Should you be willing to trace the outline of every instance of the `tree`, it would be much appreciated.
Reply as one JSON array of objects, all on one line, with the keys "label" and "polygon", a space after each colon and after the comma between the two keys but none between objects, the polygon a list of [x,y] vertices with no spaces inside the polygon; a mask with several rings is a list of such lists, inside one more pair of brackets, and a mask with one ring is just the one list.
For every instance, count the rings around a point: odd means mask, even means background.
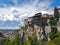
[{"label": "tree", "polygon": [[52,40],[56,38],[58,36],[54,35],[57,33],[57,28],[56,27],[57,23],[54,17],[51,17],[49,23],[51,27],[51,32],[49,34],[49,38]]},{"label": "tree", "polygon": [[57,23],[54,17],[51,17],[49,21],[50,26],[56,26]]},{"label": "tree", "polygon": [[31,45],[38,45],[38,42],[36,34],[34,33],[30,38],[29,36],[29,40],[31,40]]},{"label": "tree", "polygon": [[9,37],[4,43],[4,45],[9,45],[10,39],[9,41]]},{"label": "tree", "polygon": [[19,44],[20,39],[20,35],[18,34],[18,30],[16,30],[15,36],[16,34],[14,41],[15,39],[15,45],[19,45],[20,43]]},{"label": "tree", "polygon": [[20,28],[24,31],[26,31],[28,27],[27,25],[23,26]]},{"label": "tree", "polygon": [[45,44],[47,45],[58,45],[55,43],[50,41]]},{"label": "tree", "polygon": [[24,42],[23,45],[31,45],[31,40],[28,40]]}]

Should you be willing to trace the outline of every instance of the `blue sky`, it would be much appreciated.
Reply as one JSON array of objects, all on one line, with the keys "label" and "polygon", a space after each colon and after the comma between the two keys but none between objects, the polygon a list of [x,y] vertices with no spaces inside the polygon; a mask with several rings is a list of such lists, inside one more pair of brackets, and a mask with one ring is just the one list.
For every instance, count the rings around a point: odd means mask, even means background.
[{"label": "blue sky", "polygon": [[32,16],[36,13],[41,12],[44,14],[45,13],[53,14],[53,11],[55,6],[59,8],[60,6],[60,0],[0,0],[0,29],[3,28],[17,28],[22,25],[23,25],[24,18],[25,19],[31,16]]},{"label": "blue sky", "polygon": [[[25,3],[29,4],[27,3],[32,3],[36,0],[0,0],[0,4],[2,6],[1,4],[6,4],[8,6],[12,6],[16,5],[17,2],[17,5],[21,5]],[[55,7],[56,6],[60,6],[60,0],[49,0],[49,1],[53,4],[50,5]],[[43,0],[39,0],[39,2],[48,1],[48,0]]]}]

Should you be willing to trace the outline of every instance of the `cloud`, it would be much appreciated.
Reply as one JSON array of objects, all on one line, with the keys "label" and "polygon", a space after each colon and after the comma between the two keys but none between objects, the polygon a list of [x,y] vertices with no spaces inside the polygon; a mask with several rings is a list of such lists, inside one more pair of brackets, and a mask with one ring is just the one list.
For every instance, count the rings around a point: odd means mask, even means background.
[{"label": "cloud", "polygon": [[[0,15],[3,15],[3,16],[0,16],[0,18],[4,18],[4,20],[11,20],[12,21],[12,20],[17,20],[21,18],[24,18],[25,17],[33,16],[35,13],[42,12],[42,13],[49,13],[49,12],[52,12],[51,10],[52,10],[52,7],[49,6],[51,5],[51,1],[49,0],[40,1],[40,0],[30,0],[30,3],[27,4],[27,3],[23,3],[23,6],[18,6],[17,4],[16,6],[12,6],[12,7],[5,7],[5,8],[0,8]],[[17,14],[14,13],[12,13],[14,11],[17,10]],[[14,1],[15,3],[17,3],[16,1],[18,0],[11,0]],[[18,17],[18,18],[15,18]],[[20,15],[18,16],[18,15]],[[7,18],[5,19],[5,18]],[[0,20],[1,20],[1,19]]]},{"label": "cloud", "polygon": [[[17,0],[12,0],[15,3],[15,6],[5,7],[4,8],[0,8],[0,19],[1,21],[7,21],[7,20],[10,20],[10,21],[17,21],[17,22],[21,22],[22,25],[25,18],[28,18],[28,17],[35,15],[36,13],[41,12],[44,14],[44,13],[52,13],[53,12],[53,7],[51,7],[52,1],[51,0],[30,0],[28,2],[26,2],[25,3],[23,2],[22,5],[18,3],[17,3],[18,1]],[[25,0],[26,1],[26,0]],[[17,1],[17,2],[16,1]],[[29,2],[30,1],[30,2]]]},{"label": "cloud", "polygon": [[[23,3],[23,5],[21,6],[16,6],[18,5],[10,7],[0,8],[0,15],[5,15],[2,17],[0,16],[0,18],[5,18],[3,19],[6,20],[12,20],[10,21],[15,20],[17,19],[15,18],[15,14],[17,18],[18,14],[19,16],[17,20],[20,19],[24,18],[23,19],[25,18],[23,17],[27,17],[32,16],[36,13],[40,12],[44,13],[48,13],[53,9],[49,6],[51,5],[51,0],[42,0],[44,1],[36,0],[30,0],[30,3]],[[17,14],[11,13],[16,10],[17,10]],[[16,1],[18,0],[11,0],[15,3],[18,3]],[[3,12],[3,13],[2,14],[2,12]]]}]

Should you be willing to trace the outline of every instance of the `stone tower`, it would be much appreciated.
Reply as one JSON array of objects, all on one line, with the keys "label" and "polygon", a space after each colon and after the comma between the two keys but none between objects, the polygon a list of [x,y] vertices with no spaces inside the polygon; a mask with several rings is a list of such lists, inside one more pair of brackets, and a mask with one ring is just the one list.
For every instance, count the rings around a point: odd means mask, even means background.
[{"label": "stone tower", "polygon": [[54,16],[57,21],[59,20],[59,12],[57,8],[58,7],[55,7],[54,12]]}]

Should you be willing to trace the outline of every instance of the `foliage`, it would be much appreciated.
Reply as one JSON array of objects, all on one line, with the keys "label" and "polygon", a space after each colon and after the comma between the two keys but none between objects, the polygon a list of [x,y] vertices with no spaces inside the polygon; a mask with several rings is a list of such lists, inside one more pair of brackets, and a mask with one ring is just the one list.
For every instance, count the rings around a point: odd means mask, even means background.
[{"label": "foliage", "polygon": [[31,45],[37,45],[38,43],[37,37],[35,33],[32,35],[33,36],[28,39],[31,40]]},{"label": "foliage", "polygon": [[23,30],[27,30],[27,25],[23,26],[20,28]]},{"label": "foliage", "polygon": [[11,40],[7,39],[4,43],[4,45],[9,45],[9,41]]},{"label": "foliage", "polygon": [[51,26],[55,26],[56,25],[56,21],[55,18],[51,17],[49,21],[49,23]]},{"label": "foliage", "polygon": [[55,27],[51,27],[51,32],[55,34],[57,33],[57,28]]},{"label": "foliage", "polygon": [[57,31],[56,25],[57,23],[54,17],[51,17],[49,23],[51,27],[51,32],[49,34],[49,38],[52,40],[56,38],[57,36],[58,35],[54,35],[58,32]]},{"label": "foliage", "polygon": [[20,28],[24,30],[26,28],[23,26]]},{"label": "foliage", "polygon": [[60,32],[58,32],[54,35],[58,35],[56,36],[60,37]]},{"label": "foliage", "polygon": [[58,45],[55,43],[50,41],[45,44],[47,45]]},{"label": "foliage", "polygon": [[57,28],[53,27],[51,27],[51,32],[49,34],[49,38],[52,40],[56,38],[57,37],[56,33],[57,35]]},{"label": "foliage", "polygon": [[60,45],[60,37],[56,38],[52,41],[58,45]]},{"label": "foliage", "polygon": [[31,45],[31,41],[29,40],[28,40],[24,42],[23,45]]},{"label": "foliage", "polygon": [[52,40],[55,38],[54,33],[49,32],[51,33],[49,33],[49,38]]}]

